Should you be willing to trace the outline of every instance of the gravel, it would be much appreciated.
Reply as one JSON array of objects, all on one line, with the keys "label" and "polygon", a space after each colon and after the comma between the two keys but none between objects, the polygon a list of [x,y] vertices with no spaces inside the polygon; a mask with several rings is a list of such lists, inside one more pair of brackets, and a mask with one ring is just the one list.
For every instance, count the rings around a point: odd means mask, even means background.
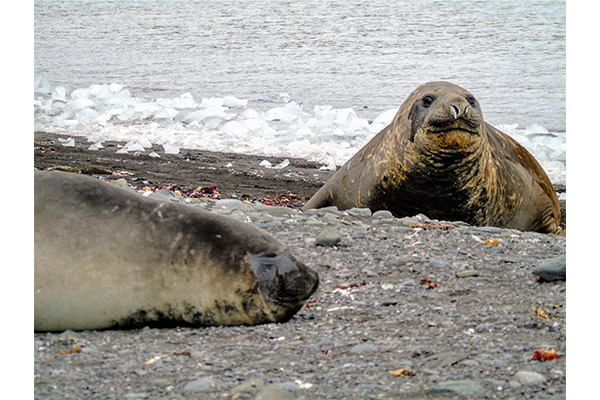
[{"label": "gravel", "polygon": [[532,271],[566,254],[566,237],[488,227],[472,227],[460,222],[431,221],[426,217],[395,218],[359,209],[343,212],[333,208],[303,212],[294,209],[246,203],[236,200],[189,199],[167,193],[158,193],[164,200],[185,202],[260,226],[290,247],[295,256],[320,272],[320,288],[288,323],[254,326],[92,331],[34,334],[35,399],[146,399],[157,398],[184,399],[393,399],[465,397],[482,399],[559,398],[566,392],[565,357],[549,361],[530,361],[536,349],[554,349],[563,357],[566,350],[565,280],[542,283]]},{"label": "gravel", "polygon": [[[106,142],[103,150],[88,151],[89,144],[77,139],[73,148],[59,145],[57,135],[35,132],[34,165],[41,170],[64,165],[84,173],[102,173],[104,169],[129,172],[120,176],[102,175],[104,179],[130,189],[156,185],[159,189],[151,195],[166,201],[186,202],[259,226],[288,245],[297,258],[316,269],[320,276],[320,288],[288,323],[255,326],[91,331],[34,334],[34,398],[39,399],[413,399],[445,398],[508,399],[564,399],[566,390],[566,280],[545,281],[533,272],[540,267],[555,266],[560,274],[560,260],[566,253],[566,237],[490,227],[472,227],[460,221],[430,221],[424,214],[397,219],[385,212],[359,208],[342,212],[332,208],[302,212],[292,208],[242,202],[292,192],[301,200],[311,195],[332,175],[315,164],[292,158],[289,166],[280,170],[259,168],[262,157],[186,150],[177,155],[161,153],[161,158],[116,154],[121,143]],[[215,185],[224,200],[190,199],[164,187],[194,190]],[[531,361],[537,349],[554,350],[563,358],[546,361]],[[326,231],[333,236],[328,245],[317,245],[317,238]],[[268,158],[273,165],[284,160]],[[562,201],[564,227],[566,211]]]}]

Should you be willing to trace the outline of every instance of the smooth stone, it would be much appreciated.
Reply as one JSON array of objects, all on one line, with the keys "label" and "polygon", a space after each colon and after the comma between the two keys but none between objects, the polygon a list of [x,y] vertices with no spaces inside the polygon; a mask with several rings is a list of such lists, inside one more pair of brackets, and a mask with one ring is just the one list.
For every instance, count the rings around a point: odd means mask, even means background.
[{"label": "smooth stone", "polygon": [[262,379],[252,379],[247,381],[246,381],[239,385],[235,387],[231,390],[232,394],[246,394],[255,395],[264,387],[265,383]]},{"label": "smooth stone", "polygon": [[129,188],[129,186],[127,182],[124,178],[118,178],[120,179],[112,180],[110,183],[114,185],[125,189]]},{"label": "smooth stone", "polygon": [[263,387],[256,395],[255,400],[292,400],[296,398],[291,391],[285,388],[278,384],[270,384]]},{"label": "smooth stone", "polygon": [[354,207],[345,211],[350,215],[359,216],[370,216],[372,215],[372,211],[368,208],[360,208]]},{"label": "smooth stone", "polygon": [[449,381],[440,382],[431,387],[426,393],[430,395],[443,394],[447,394],[452,393],[465,395],[482,393],[484,391],[483,386],[479,383],[470,379],[463,380],[459,380]]},{"label": "smooth stone", "polygon": [[523,370],[517,372],[514,376],[517,382],[523,385],[538,385],[546,382],[547,380],[545,376],[537,372],[533,371],[527,371]]},{"label": "smooth stone", "polygon": [[482,383],[483,385],[488,387],[494,390],[497,390],[505,388],[507,386],[507,382],[502,380],[492,379],[485,379]]},{"label": "smooth stone", "polygon": [[561,281],[566,281],[566,255],[562,255],[554,258],[544,260],[540,265],[533,270],[533,274],[539,277],[542,282]]},{"label": "smooth stone", "polygon": [[458,278],[472,277],[476,277],[479,276],[479,271],[475,270],[463,270],[465,271],[460,271],[454,274]]},{"label": "smooth stone", "polygon": [[338,232],[333,230],[327,229],[317,236],[315,243],[315,245],[320,246],[324,246],[331,247],[337,245],[341,240],[341,234]]},{"label": "smooth stone", "polygon": [[148,394],[146,393],[129,393],[122,396],[126,399],[131,400],[139,399],[143,399],[148,397]]},{"label": "smooth stone", "polygon": [[501,234],[503,230],[503,229],[499,227],[487,226],[483,226],[481,227],[473,227],[472,229],[476,231],[489,233],[492,234]]},{"label": "smooth stone", "polygon": [[240,200],[234,199],[222,199],[216,201],[214,206],[217,207],[221,207],[226,208],[232,210],[245,210],[249,207],[248,204],[247,204]]},{"label": "smooth stone", "polygon": [[421,368],[433,369],[440,368],[445,368],[464,360],[467,359],[467,356],[453,353],[442,353],[438,354],[434,354],[426,358]]},{"label": "smooth stone", "polygon": [[401,225],[406,227],[410,227],[417,224],[419,222],[416,218],[412,217],[405,217],[398,219],[398,221]]},{"label": "smooth stone", "polygon": [[209,390],[215,387],[216,383],[213,378],[209,377],[201,377],[185,385],[184,391],[189,392],[201,392]]},{"label": "smooth stone", "polygon": [[394,218],[393,214],[390,211],[386,210],[377,210],[379,211],[375,211],[372,215],[373,218],[390,219]]},{"label": "smooth stone", "polygon": [[350,352],[355,354],[360,353],[364,353],[375,352],[379,350],[379,348],[371,344],[366,343],[362,343],[354,346],[350,349]]}]

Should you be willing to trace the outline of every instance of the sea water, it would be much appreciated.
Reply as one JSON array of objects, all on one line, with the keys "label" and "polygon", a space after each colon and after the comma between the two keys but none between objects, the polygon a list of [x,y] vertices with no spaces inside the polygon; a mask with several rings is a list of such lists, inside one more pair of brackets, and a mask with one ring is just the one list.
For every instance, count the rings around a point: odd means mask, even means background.
[{"label": "sea water", "polygon": [[49,1],[35,0],[35,49],[34,106],[35,129],[70,135],[100,150],[103,140],[121,140],[129,143],[124,152],[160,143],[166,149],[190,148],[271,156],[298,157],[320,162],[324,168],[335,169],[348,159],[391,120],[404,99],[421,83],[436,80],[450,81],[464,87],[479,99],[486,121],[518,140],[537,158],[555,184],[565,184],[566,154],[565,96],[565,1],[556,1],[359,1],[210,1]]}]

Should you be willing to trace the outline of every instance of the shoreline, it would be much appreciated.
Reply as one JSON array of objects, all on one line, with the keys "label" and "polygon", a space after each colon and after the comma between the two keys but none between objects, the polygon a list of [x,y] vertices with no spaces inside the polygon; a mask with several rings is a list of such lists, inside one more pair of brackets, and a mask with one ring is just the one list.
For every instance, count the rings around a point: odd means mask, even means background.
[{"label": "shoreline", "polygon": [[[184,193],[189,193],[200,187],[215,187],[220,198],[234,198],[259,202],[267,197],[274,199],[280,194],[297,196],[298,200],[293,204],[298,208],[311,196],[333,175],[335,171],[320,170],[321,164],[297,158],[288,158],[290,164],[283,169],[265,168],[259,164],[266,159],[273,167],[284,161],[286,157],[275,157],[216,152],[181,148],[179,154],[165,154],[161,145],[154,144],[152,149],[146,149],[143,154],[138,155],[134,153],[122,154],[116,153],[126,142],[114,141],[103,142],[104,149],[94,150],[87,150],[90,145],[84,137],[65,135],[36,131],[34,135],[34,166],[39,169],[45,169],[63,166],[93,172],[92,168],[101,168],[116,172],[125,171],[122,177],[133,187],[139,190],[148,186],[177,188]],[[561,208],[561,228],[566,229],[566,200],[559,200]],[[58,139],[64,139],[72,136],[75,140],[75,147],[65,147]],[[566,185],[554,185],[557,193],[566,192]],[[159,154],[161,158],[154,158],[147,155],[153,151]],[[116,177],[104,174],[109,180]]]}]

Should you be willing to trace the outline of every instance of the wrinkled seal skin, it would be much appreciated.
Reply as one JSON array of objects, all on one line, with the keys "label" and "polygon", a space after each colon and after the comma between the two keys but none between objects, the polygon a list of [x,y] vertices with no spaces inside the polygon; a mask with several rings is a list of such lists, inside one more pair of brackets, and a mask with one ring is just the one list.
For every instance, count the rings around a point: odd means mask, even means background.
[{"label": "wrinkled seal skin", "polygon": [[391,123],[379,133],[333,175],[329,181],[305,204],[304,209],[317,208],[334,205],[342,210],[354,207],[367,207],[373,210],[387,209],[398,217],[411,216],[422,213],[431,218],[452,221],[462,221],[479,226],[493,226],[551,233],[558,233],[560,220],[560,205],[553,186],[542,168],[529,152],[507,135],[485,122],[478,101],[463,88],[447,82],[431,82],[419,86],[405,101]]},{"label": "wrinkled seal skin", "polygon": [[34,213],[35,269],[34,330],[47,331],[173,326],[246,325],[285,321],[292,317],[317,288],[318,276],[315,271],[296,260],[281,243],[262,230],[236,220],[187,205],[152,200],[92,178],[70,173],[35,171],[35,209]]}]

